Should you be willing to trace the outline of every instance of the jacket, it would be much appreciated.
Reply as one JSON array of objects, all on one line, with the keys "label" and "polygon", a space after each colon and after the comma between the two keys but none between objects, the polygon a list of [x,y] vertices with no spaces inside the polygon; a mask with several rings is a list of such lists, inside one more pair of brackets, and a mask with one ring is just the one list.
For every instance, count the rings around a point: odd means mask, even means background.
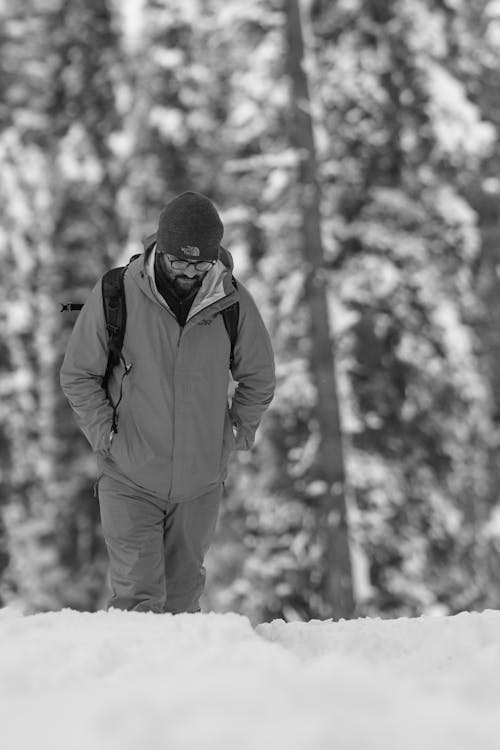
[{"label": "jacket", "polygon": [[[230,280],[234,263],[229,252],[222,248],[218,262],[205,276],[182,328],[157,288],[154,279],[154,246],[128,265],[124,279],[127,313],[127,322],[122,352],[128,370],[121,364],[114,368],[109,384],[109,394],[115,404],[119,399],[117,431],[111,443],[112,407],[101,384],[108,356],[108,349],[100,280],[94,287],[80,313],[70,336],[60,374],[61,387],[75,414],[77,422],[100,461],[101,473],[117,476],[170,502],[180,502],[199,497],[226,480],[229,457],[234,450],[249,450],[254,444],[255,434],[264,412],[272,401],[275,387],[275,364],[270,337],[251,294],[239,280],[237,291]],[[230,343],[220,311],[238,300],[240,306],[238,332],[231,374],[237,385],[230,408],[228,400]]]}]

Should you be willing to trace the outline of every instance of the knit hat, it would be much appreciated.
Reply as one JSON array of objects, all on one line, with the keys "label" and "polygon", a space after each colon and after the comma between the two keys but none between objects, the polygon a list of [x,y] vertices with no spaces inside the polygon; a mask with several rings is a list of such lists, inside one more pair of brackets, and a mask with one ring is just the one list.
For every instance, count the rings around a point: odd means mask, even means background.
[{"label": "knit hat", "polygon": [[157,252],[167,252],[179,258],[195,261],[212,260],[217,260],[219,256],[219,249],[224,230],[222,222],[214,205],[205,195],[189,191],[181,194],[168,203],[164,208],[160,215],[157,233]]}]

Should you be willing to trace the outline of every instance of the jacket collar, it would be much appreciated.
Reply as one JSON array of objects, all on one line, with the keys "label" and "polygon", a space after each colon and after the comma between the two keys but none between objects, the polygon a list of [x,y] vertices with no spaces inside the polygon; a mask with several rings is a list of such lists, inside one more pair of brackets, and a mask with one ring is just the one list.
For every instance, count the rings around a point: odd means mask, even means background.
[{"label": "jacket collar", "polygon": [[[234,264],[231,254],[221,245],[219,259],[210,271],[206,274],[194,300],[188,315],[186,324],[194,317],[208,308],[214,314],[231,305],[238,299],[238,293],[232,283],[232,272]],[[153,235],[153,242],[145,243],[145,252],[130,264],[128,272],[146,295],[167,309],[172,312],[160,293],[157,289],[154,276],[154,260],[155,240]]]}]

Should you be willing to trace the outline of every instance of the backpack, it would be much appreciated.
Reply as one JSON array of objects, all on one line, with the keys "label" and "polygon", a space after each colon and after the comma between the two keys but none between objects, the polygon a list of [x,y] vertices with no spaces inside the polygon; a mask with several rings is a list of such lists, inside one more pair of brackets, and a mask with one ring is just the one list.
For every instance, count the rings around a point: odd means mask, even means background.
[{"label": "backpack", "polygon": [[[106,368],[101,385],[109,397],[108,384],[113,370],[121,361],[125,369],[124,375],[128,374],[130,367],[126,363],[122,354],[122,350],[125,333],[127,316],[126,303],[124,288],[124,276],[129,264],[140,255],[136,254],[130,258],[129,263],[125,266],[114,268],[107,271],[102,278],[102,293],[109,352]],[[236,342],[239,317],[239,302],[237,301],[229,307],[221,311],[226,329],[231,343],[231,349],[229,367],[232,368],[234,357],[234,347]],[[80,311],[84,304],[67,303],[69,304],[61,304],[61,312],[68,311]],[[120,396],[117,403],[113,404],[113,431],[116,432],[116,411],[122,396],[120,388]],[[236,280],[232,275],[232,284],[237,290],[238,286]]]}]

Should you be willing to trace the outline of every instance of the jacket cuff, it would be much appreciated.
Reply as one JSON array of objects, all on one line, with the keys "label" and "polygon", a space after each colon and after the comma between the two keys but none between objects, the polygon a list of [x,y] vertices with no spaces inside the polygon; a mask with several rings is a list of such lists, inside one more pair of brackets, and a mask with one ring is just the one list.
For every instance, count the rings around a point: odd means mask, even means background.
[{"label": "jacket cuff", "polygon": [[111,423],[105,427],[97,452],[97,453],[105,456],[109,455],[111,447],[113,440],[114,434]]},{"label": "jacket cuff", "polygon": [[233,431],[235,435],[235,443],[234,450],[250,450],[254,443],[254,438],[250,431],[241,424],[233,422]]}]

